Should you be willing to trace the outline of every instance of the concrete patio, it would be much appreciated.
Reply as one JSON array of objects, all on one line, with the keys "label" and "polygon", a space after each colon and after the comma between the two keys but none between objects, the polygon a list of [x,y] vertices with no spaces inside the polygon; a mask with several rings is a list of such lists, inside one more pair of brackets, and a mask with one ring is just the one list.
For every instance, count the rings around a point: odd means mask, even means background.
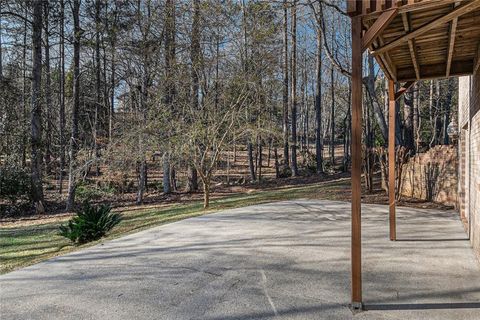
[{"label": "concrete patio", "polygon": [[350,203],[302,200],[258,205],[189,219],[155,228],[44,262],[0,277],[0,319],[207,319],[211,320],[268,319],[480,319],[480,270],[457,214],[452,211],[436,211],[405,208],[397,208],[398,227],[396,243],[388,240],[388,206],[366,205],[362,207],[364,299],[368,311],[353,314],[348,307],[350,300]]}]

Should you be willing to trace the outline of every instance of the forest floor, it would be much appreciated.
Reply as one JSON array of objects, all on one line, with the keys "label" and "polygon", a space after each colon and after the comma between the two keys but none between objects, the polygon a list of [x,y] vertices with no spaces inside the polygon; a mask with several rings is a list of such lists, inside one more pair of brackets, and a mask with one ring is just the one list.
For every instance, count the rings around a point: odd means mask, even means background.
[{"label": "forest floor", "polygon": [[[317,199],[349,201],[351,196],[350,173],[336,173],[321,175],[302,176],[294,178],[275,179],[271,177],[271,168],[265,168],[265,179],[256,183],[236,183],[232,185],[217,183],[212,194],[210,206],[207,210],[203,209],[203,193],[195,193],[191,194],[176,192],[168,196],[163,196],[157,191],[148,192],[144,205],[133,205],[134,193],[106,200],[98,200],[111,202],[116,212],[121,212],[124,220],[105,238],[111,239],[163,224],[210,213],[225,209],[237,208],[249,205],[285,200],[304,199]],[[64,213],[58,205],[49,214],[38,216],[26,215],[14,218],[0,218],[0,273],[5,273],[59,255],[99,243],[105,239],[83,245],[79,246],[72,245],[69,240],[58,235],[60,225],[65,223],[74,213]],[[380,189],[380,178],[376,175],[374,191],[369,193],[364,192],[362,196],[362,203],[387,204],[388,199],[384,191]],[[421,208],[452,209],[439,204],[404,197],[397,205]],[[241,180],[246,167],[239,162],[236,179]]]}]

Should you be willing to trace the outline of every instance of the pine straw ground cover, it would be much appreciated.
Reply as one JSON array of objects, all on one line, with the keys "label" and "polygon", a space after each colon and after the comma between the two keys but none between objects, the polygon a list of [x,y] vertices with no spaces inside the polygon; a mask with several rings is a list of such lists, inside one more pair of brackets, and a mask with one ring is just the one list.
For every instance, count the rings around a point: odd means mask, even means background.
[{"label": "pine straw ground cover", "polygon": [[[0,227],[0,273],[6,273],[47,259],[56,256],[97,244],[103,241],[116,238],[156,226],[225,209],[236,208],[255,204],[285,200],[302,199],[323,199],[349,201],[350,197],[350,177],[337,177],[333,180],[323,181],[314,180],[309,183],[306,179],[302,184],[288,183],[282,186],[268,185],[268,192],[261,185],[235,193],[212,198],[211,207],[204,211],[202,201],[198,200],[189,202],[135,207],[124,207],[115,209],[123,214],[123,220],[105,239],[78,246],[73,246],[68,239],[59,236],[59,226],[72,216],[67,214],[57,215],[52,218],[44,219],[24,220],[13,222],[1,222]],[[364,196],[363,203],[387,203],[386,197],[380,189],[375,192]],[[399,204],[419,207],[443,207],[435,204],[414,201],[405,201]]]}]

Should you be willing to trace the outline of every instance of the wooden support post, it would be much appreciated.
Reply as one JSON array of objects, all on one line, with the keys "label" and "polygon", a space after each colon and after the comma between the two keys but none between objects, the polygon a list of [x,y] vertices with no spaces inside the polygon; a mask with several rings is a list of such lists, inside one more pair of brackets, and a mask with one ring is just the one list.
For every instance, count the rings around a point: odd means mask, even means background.
[{"label": "wooden support post", "polygon": [[396,142],[395,133],[395,125],[396,105],[395,92],[394,81],[389,80],[388,90],[389,100],[389,123],[388,146],[388,162],[389,170],[388,168],[389,186],[389,216],[390,236],[390,240],[395,241],[396,239],[396,223],[395,200],[395,140]]},{"label": "wooden support post", "polygon": [[352,153],[351,185],[352,189],[352,193],[351,242],[352,284],[352,307],[355,309],[362,309],[362,285],[361,262],[361,169],[362,159],[361,157],[362,149],[362,57],[361,18],[353,16],[352,21],[352,97],[352,139],[351,143]]}]

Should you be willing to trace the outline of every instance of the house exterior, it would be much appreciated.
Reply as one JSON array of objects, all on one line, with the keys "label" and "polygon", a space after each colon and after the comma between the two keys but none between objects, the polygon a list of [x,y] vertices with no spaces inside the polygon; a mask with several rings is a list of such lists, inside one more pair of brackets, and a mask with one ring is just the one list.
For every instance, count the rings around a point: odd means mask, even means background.
[{"label": "house exterior", "polygon": [[459,138],[459,184],[458,189],[460,214],[466,230],[478,259],[480,260],[480,74],[479,69],[473,76],[463,77],[459,78],[459,118],[458,122]]}]

